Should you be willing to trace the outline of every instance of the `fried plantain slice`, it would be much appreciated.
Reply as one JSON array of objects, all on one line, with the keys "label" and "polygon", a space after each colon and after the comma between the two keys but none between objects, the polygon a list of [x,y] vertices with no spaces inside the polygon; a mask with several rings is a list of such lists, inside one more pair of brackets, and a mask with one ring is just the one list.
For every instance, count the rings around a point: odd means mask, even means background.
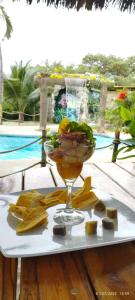
[{"label": "fried plantain slice", "polygon": [[83,188],[85,190],[90,190],[92,188],[91,183],[91,177],[90,176],[86,178],[85,177]]},{"label": "fried plantain slice", "polygon": [[12,204],[12,202],[9,207],[8,211],[14,213],[16,217],[20,217],[23,218],[26,213],[26,210],[29,209],[23,206],[17,206],[16,204]]},{"label": "fried plantain slice", "polygon": [[88,208],[86,207],[92,208],[99,200],[95,193],[92,191],[87,191],[87,192],[82,194],[76,195],[77,196],[73,198],[72,201],[72,206],[75,208]]},{"label": "fried plantain slice", "polygon": [[41,205],[44,206],[45,210],[46,209],[53,206],[60,204],[59,198],[58,197],[54,197],[52,198],[46,199],[48,198],[42,199],[40,201]]},{"label": "fried plantain slice", "polygon": [[62,194],[64,190],[62,189],[58,189],[60,190],[55,190],[55,191],[47,194],[46,196],[47,200],[49,198],[58,197]]},{"label": "fried plantain slice", "polygon": [[35,207],[40,206],[40,200],[45,198],[45,195],[38,192],[39,191],[33,190],[29,192],[25,192],[20,195],[17,201],[16,205],[18,206],[31,207]]},{"label": "fried plantain slice", "polygon": [[65,204],[67,200],[67,191],[67,190],[65,189],[61,190],[61,191],[57,197],[57,192],[55,198],[54,195],[56,194],[51,195],[54,197],[51,198],[50,196],[40,200],[41,205],[45,207],[45,209],[50,208],[48,207],[54,206],[60,204]]},{"label": "fried plantain slice", "polygon": [[91,177],[86,177],[88,178],[85,178],[84,182],[83,187],[79,189],[73,193],[73,197],[78,195],[82,195],[82,194],[86,193],[86,192],[91,190]]},{"label": "fried plantain slice", "polygon": [[47,220],[48,215],[46,211],[45,211],[43,207],[39,207],[37,208],[33,208],[29,213],[28,212],[24,218],[16,228],[16,232],[19,233],[25,232],[30,230],[44,223],[47,224],[48,222],[48,218]]},{"label": "fried plantain slice", "polygon": [[11,203],[9,207],[9,212],[14,213],[16,217],[18,217],[24,219],[26,215],[30,213],[36,209],[37,211],[41,206],[35,208],[20,206],[15,205],[17,204],[13,204]]}]

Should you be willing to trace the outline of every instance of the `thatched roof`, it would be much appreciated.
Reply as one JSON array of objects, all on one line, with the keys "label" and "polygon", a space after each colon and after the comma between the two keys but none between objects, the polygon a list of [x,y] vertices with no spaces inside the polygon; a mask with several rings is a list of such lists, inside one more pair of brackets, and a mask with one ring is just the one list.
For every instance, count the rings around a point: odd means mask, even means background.
[{"label": "thatched roof", "polygon": [[[51,5],[57,8],[58,7],[62,6],[68,8],[74,8],[78,10],[83,7],[87,10],[92,10],[92,8],[100,8],[98,9],[106,8],[113,5],[118,5],[119,9],[122,11],[127,11],[125,10],[131,11],[135,10],[135,0],[36,0],[38,4],[40,2],[45,2],[47,6],[51,6]],[[33,4],[31,3],[34,2],[34,0],[27,0],[25,1],[29,4]],[[13,0],[13,1],[17,1],[17,0]],[[20,0],[18,0],[18,1],[22,1]]]}]

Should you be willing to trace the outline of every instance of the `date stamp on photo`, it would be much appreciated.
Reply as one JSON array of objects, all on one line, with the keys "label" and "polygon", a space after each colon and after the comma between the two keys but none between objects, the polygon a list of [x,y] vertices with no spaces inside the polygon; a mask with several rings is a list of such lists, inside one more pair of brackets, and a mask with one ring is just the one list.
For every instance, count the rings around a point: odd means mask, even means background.
[{"label": "date stamp on photo", "polygon": [[130,292],[128,291],[100,291],[95,293],[97,294],[95,295],[100,296],[114,296],[114,297],[119,295],[120,296],[129,296],[130,294]]}]

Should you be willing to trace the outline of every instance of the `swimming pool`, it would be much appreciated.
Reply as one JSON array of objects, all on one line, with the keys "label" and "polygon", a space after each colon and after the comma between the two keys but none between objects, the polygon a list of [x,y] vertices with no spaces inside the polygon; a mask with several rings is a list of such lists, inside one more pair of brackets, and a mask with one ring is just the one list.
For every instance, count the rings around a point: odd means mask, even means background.
[{"label": "swimming pool", "polygon": [[[4,135],[0,135],[0,152],[9,150],[21,147],[32,142],[38,138],[37,136],[28,136]],[[0,154],[0,160],[7,160],[22,159],[29,158],[27,159],[34,158],[41,158],[41,145],[39,141],[34,144],[26,148],[13,152],[5,154]],[[99,135],[95,135],[96,139],[96,148],[106,146],[112,143],[112,138],[110,137]]]}]

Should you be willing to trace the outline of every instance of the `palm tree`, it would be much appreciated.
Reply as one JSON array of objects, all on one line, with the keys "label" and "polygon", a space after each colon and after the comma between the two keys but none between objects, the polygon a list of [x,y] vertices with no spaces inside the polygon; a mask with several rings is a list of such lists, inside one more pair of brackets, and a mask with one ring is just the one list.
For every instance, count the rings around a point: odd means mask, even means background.
[{"label": "palm tree", "polygon": [[[11,22],[9,17],[6,13],[4,7],[0,5],[0,15],[1,19],[5,22],[6,26],[6,31],[4,35],[3,39],[5,38],[9,39],[11,36],[11,34],[13,30]],[[2,121],[2,103],[1,105],[3,98],[3,66],[2,57],[1,44],[0,47],[0,124]]]},{"label": "palm tree", "polygon": [[19,124],[24,121],[24,114],[25,110],[29,103],[34,103],[39,100],[39,91],[38,87],[36,90],[34,82],[31,75],[32,74],[31,69],[33,69],[29,66],[29,62],[27,62],[24,66],[22,62],[22,61],[18,64],[16,63],[15,65],[11,67],[11,74],[9,77],[5,77],[4,82],[4,100],[8,103],[12,104],[13,110],[18,111],[19,113]]}]

